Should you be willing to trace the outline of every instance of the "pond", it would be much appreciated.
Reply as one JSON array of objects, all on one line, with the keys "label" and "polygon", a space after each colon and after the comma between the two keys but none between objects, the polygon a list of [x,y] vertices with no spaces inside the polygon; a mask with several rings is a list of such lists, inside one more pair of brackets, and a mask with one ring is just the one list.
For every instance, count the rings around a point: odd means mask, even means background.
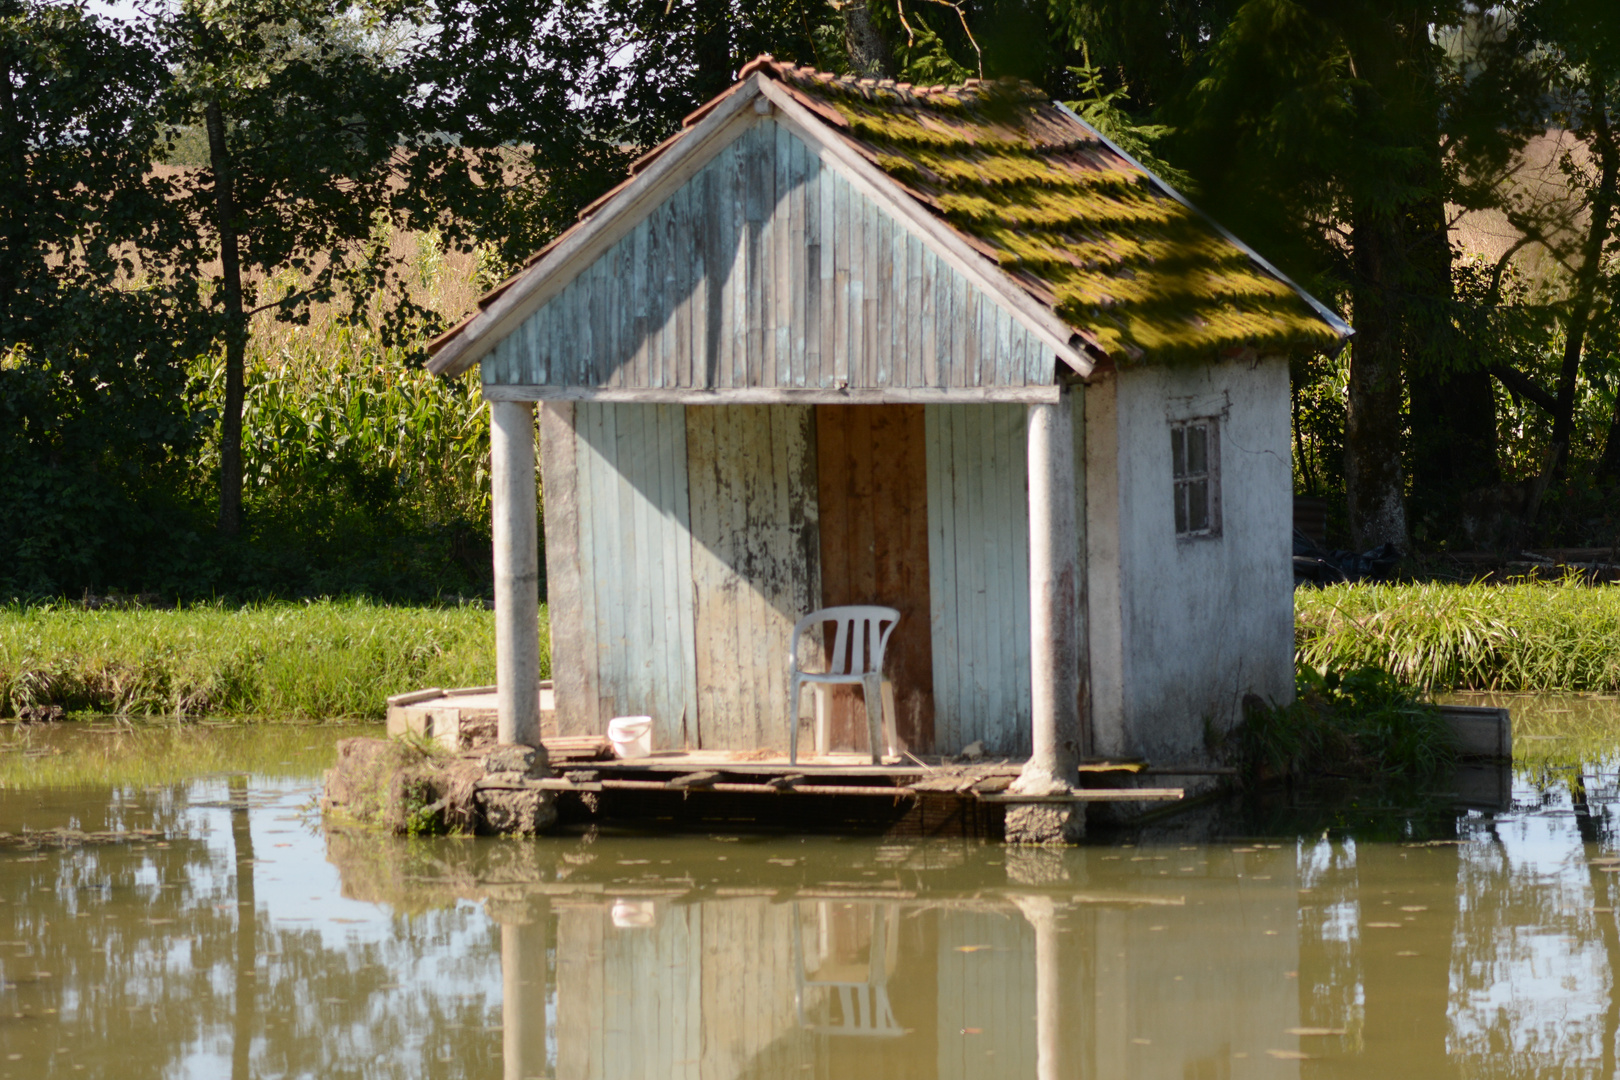
[{"label": "pond", "polygon": [[992,844],[736,835],[409,840],[326,831],[311,806],[333,743],[357,728],[116,729],[72,724],[5,745],[0,769],[0,1077],[865,1077],[1378,1077],[1614,1075],[1620,1023],[1616,777],[1620,709],[1612,699],[1512,699],[1525,754],[1510,776],[1510,805],[1494,812],[1434,797],[1307,806],[1207,806],[1065,851],[1015,850]]}]

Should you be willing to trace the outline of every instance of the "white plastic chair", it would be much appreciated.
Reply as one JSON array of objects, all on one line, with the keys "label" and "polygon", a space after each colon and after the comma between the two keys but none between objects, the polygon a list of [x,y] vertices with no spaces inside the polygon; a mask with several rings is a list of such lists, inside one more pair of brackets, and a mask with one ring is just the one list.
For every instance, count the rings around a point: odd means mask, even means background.
[{"label": "white plastic chair", "polygon": [[[880,748],[885,748],[892,757],[899,753],[892,685],[882,676],[885,647],[900,617],[899,611],[888,607],[859,605],[832,607],[813,612],[798,621],[792,633],[789,660],[790,687],[789,708],[790,740],[790,763],[796,763],[802,688],[808,683],[815,692],[815,731],[817,754],[825,755],[829,748],[827,693],[832,685],[862,685],[868,721],[872,764],[882,764]],[[838,623],[826,672],[808,672],[799,667],[800,636],[810,627],[829,622]]]},{"label": "white plastic chair", "polygon": [[[794,901],[793,940],[796,963],[795,1006],[799,1025],[813,1033],[839,1036],[900,1037],[909,1032],[896,1021],[887,990],[887,980],[897,970],[899,914],[898,904],[872,905],[872,930],[865,964],[838,962],[829,958],[832,930],[828,901],[817,901],[817,968],[808,972],[803,942],[804,928],[799,901]],[[815,1024],[807,1017],[817,1003],[807,1000],[814,996],[826,1001],[825,1013],[831,1021],[832,1001],[837,999],[839,1023]]]}]

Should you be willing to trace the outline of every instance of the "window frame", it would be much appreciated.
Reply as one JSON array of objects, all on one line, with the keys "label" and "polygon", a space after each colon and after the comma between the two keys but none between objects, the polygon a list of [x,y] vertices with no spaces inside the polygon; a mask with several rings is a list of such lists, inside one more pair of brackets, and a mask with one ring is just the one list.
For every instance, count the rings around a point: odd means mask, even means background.
[{"label": "window frame", "polygon": [[[1222,536],[1222,516],[1219,415],[1203,415],[1170,420],[1171,462],[1172,524],[1177,543],[1216,539]],[[1190,502],[1182,502],[1200,481],[1204,482],[1207,498],[1207,521],[1202,529],[1182,528],[1183,521],[1190,525],[1192,517]],[[1196,472],[1188,471],[1187,464],[1188,431],[1203,427],[1205,434],[1205,454],[1204,469]],[[1182,453],[1181,471],[1178,475],[1175,449],[1178,433],[1181,437]]]}]

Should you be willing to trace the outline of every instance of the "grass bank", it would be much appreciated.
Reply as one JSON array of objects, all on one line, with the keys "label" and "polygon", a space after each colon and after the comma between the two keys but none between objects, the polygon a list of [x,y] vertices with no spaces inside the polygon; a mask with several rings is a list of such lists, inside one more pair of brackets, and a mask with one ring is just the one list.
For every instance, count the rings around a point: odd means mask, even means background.
[{"label": "grass bank", "polygon": [[[386,695],[417,687],[482,685],[493,681],[494,645],[493,613],[477,605],[451,608],[391,607],[356,600],[233,606],[196,606],[171,610],[88,611],[69,608],[0,607],[0,717],[16,717],[23,708],[57,706],[70,713],[181,717],[222,716],[315,720],[383,718]],[[542,676],[549,677],[549,635],[542,632],[541,659]]]},{"label": "grass bank", "polygon": [[1620,692],[1620,587],[1590,587],[1572,580],[1560,583],[1499,586],[1474,584],[1344,585],[1295,592],[1296,655],[1303,666],[1345,670],[1371,665],[1389,671],[1403,683],[1438,691],[1469,689],[1520,692]]}]

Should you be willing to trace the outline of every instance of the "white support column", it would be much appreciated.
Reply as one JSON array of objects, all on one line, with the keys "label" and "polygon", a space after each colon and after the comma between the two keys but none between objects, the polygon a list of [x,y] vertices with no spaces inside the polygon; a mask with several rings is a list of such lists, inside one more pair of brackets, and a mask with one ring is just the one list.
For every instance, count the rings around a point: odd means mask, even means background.
[{"label": "white support column", "polygon": [[[1079,561],[1075,473],[1076,467],[1072,392],[1066,384],[1056,405],[1030,405],[1028,418],[1029,550],[1030,581],[1032,756],[1011,790],[1030,795],[1065,793],[1077,782],[1081,743],[1081,669]],[[1066,819],[1082,820],[1083,807],[1073,806],[1066,812],[1055,811],[1056,804],[1047,804],[1031,816],[1046,819],[1065,818],[1059,836],[1018,836],[1022,840],[1059,840],[1069,838],[1077,831]]]},{"label": "white support column", "polygon": [[491,401],[491,465],[498,722],[498,742],[540,747],[538,647],[538,554],[533,403],[527,402]]}]

